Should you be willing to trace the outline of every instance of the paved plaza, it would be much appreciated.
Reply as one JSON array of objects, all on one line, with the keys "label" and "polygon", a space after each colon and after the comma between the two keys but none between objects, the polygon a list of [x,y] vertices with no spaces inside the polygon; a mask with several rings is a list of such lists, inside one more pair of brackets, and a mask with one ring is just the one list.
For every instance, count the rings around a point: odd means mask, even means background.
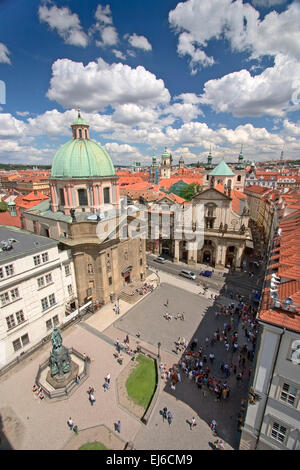
[{"label": "paved plaza", "polygon": [[[133,336],[139,331],[144,342],[157,346],[159,341],[161,344],[161,349],[170,352],[176,351],[174,342],[182,335],[188,342],[193,335],[207,310],[211,305],[212,302],[208,299],[173,285],[162,283],[151,295],[146,297],[122,317],[115,322],[114,326],[124,332]],[[184,321],[173,318],[169,321],[162,315],[167,312],[173,315],[184,312]],[[165,306],[168,300],[168,307]],[[198,293],[200,288],[197,288]]]},{"label": "paved plaza", "polygon": [[[110,304],[87,319],[63,331],[63,339],[65,347],[73,347],[92,358],[89,375],[85,382],[81,383],[66,400],[37,399],[32,390],[39,364],[50,356],[51,342],[0,378],[1,403],[0,408],[0,428],[4,430],[7,440],[2,442],[2,448],[49,450],[77,447],[73,434],[68,428],[67,420],[70,416],[79,429],[78,446],[82,444],[82,435],[95,437],[99,428],[99,441],[104,426],[112,440],[115,449],[127,442],[133,442],[135,449],[211,449],[214,438],[208,426],[209,421],[213,418],[217,421],[219,434],[224,440],[226,449],[237,448],[239,439],[237,428],[237,417],[240,407],[241,398],[246,395],[247,385],[246,381],[238,388],[233,377],[229,377],[228,382],[231,388],[231,395],[228,401],[216,403],[214,395],[207,391],[205,395],[185,376],[174,392],[168,383],[160,379],[160,393],[149,422],[145,425],[119,404],[115,381],[120,373],[129,364],[130,358],[126,353],[121,367],[114,357],[114,341],[117,337],[122,341],[128,332],[131,347],[136,347],[137,341],[157,355],[157,343],[161,341],[161,361],[171,367],[181,358],[174,353],[174,342],[180,335],[189,340],[196,336],[202,345],[206,336],[211,336],[217,327],[223,328],[224,319],[215,317],[216,303],[210,299],[210,292],[205,296],[199,294],[199,288],[193,283],[160,273],[161,285],[133,306],[122,302],[120,316],[114,313]],[[211,373],[223,380],[219,365],[220,360],[233,361],[233,352],[225,353],[223,344],[216,344],[213,349],[216,356],[215,363],[211,365]],[[171,426],[162,422],[160,411],[165,405],[171,410],[174,418]],[[166,320],[162,315],[167,309],[170,314],[185,313],[185,320]],[[88,399],[87,388],[94,386],[96,402],[92,407]],[[111,373],[111,385],[108,393],[103,390],[104,378],[107,373]],[[187,421],[196,416],[197,426],[191,431]],[[114,424],[121,420],[121,434],[115,433]],[[231,300],[226,297],[217,299],[228,305]],[[141,339],[136,339],[136,333],[140,329]],[[164,305],[168,299],[168,310]]]}]

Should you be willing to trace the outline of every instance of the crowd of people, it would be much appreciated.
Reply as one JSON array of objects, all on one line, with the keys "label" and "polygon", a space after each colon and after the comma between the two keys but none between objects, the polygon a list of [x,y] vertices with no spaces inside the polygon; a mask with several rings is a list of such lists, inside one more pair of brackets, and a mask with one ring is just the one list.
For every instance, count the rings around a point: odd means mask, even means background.
[{"label": "crowd of people", "polygon": [[[167,369],[165,364],[160,364],[161,377],[169,383],[172,390],[176,390],[177,385],[181,382],[183,377],[187,378],[189,383],[196,385],[202,397],[206,397],[207,393],[213,395],[215,403],[227,401],[231,396],[235,388],[240,389],[243,382],[250,378],[252,371],[252,362],[254,358],[256,341],[258,330],[258,323],[256,319],[257,309],[248,303],[245,297],[237,295],[229,305],[219,305],[216,315],[216,327],[210,336],[206,336],[205,340],[200,345],[197,337],[192,338],[190,342],[186,341],[184,337],[179,337],[175,343],[176,351],[182,354],[178,364],[174,364],[172,368]],[[243,416],[239,415],[239,425]]]}]

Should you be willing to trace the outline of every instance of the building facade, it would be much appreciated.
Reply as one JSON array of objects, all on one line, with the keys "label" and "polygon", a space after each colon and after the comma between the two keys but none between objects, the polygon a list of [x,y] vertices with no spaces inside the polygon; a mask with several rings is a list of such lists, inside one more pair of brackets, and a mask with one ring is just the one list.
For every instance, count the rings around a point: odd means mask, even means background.
[{"label": "building facade", "polygon": [[[11,362],[24,352],[31,348],[38,343],[51,332],[52,328],[63,323],[69,313],[76,309],[78,305],[74,268],[70,250],[60,250],[57,242],[48,238],[36,235],[18,228],[1,226],[0,231],[1,236],[0,271],[0,313],[1,317],[0,328],[0,368]],[[7,245],[12,248],[6,249]]]}]

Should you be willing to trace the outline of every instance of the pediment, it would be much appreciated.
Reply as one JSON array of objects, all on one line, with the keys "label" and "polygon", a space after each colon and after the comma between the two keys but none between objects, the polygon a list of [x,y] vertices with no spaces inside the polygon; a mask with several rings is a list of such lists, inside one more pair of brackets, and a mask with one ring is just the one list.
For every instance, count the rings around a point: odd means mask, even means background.
[{"label": "pediment", "polygon": [[199,193],[198,193],[193,197],[192,201],[194,202],[211,200],[212,201],[227,201],[232,199],[228,196],[213,188],[209,188]]}]

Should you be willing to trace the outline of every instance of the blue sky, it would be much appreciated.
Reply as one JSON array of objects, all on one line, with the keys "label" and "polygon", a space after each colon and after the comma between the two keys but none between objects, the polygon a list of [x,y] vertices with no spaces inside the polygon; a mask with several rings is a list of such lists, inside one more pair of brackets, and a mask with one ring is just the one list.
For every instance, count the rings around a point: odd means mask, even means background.
[{"label": "blue sky", "polygon": [[182,154],[188,163],[206,160],[210,147],[215,161],[236,159],[243,143],[244,158],[258,161],[278,159],[283,149],[286,158],[300,158],[300,2],[279,0],[188,0],[181,2],[170,0],[113,0],[109,2],[69,0],[44,1],[24,0],[2,0],[0,6],[0,79],[6,84],[6,98],[2,100],[0,116],[0,162],[50,164],[60,145],[71,138],[70,123],[76,115],[78,105],[91,127],[91,137],[105,147],[115,163],[124,165],[139,161],[144,165],[150,164],[152,155],[160,156],[166,147],[172,152],[175,163]]}]

